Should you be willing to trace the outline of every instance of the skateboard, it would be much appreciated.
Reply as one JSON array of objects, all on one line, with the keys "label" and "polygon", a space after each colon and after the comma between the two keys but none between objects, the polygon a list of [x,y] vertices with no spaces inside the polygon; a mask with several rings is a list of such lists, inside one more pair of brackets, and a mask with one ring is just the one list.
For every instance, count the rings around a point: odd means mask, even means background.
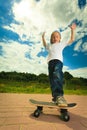
[{"label": "skateboard", "polygon": [[36,116],[36,118],[39,117],[43,110],[43,107],[51,108],[55,108],[60,111],[60,113],[61,115],[60,114],[61,119],[65,121],[69,121],[70,119],[70,117],[68,113],[68,109],[76,107],[78,105],[75,103],[69,103],[67,107],[60,107],[57,105],[55,105],[57,104],[52,102],[38,101],[33,99],[29,99],[30,103],[31,103],[37,107],[37,108],[34,112],[33,114],[35,118]]}]

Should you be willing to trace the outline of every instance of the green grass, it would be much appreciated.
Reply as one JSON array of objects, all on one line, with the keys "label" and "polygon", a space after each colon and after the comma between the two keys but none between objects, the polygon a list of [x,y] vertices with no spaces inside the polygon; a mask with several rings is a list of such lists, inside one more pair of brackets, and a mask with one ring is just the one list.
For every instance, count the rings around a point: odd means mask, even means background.
[{"label": "green grass", "polygon": [[[31,82],[20,82],[12,81],[8,81],[4,80],[6,81],[2,80],[4,81],[0,81],[0,93],[36,93],[47,94],[51,93],[49,83],[45,83]],[[86,89],[80,89],[82,88],[78,89],[73,88],[73,86],[72,87],[71,86],[72,90],[66,88],[68,87],[64,87],[64,90],[65,94],[69,94],[82,95],[87,95],[87,91],[86,87],[81,87]]]},{"label": "green grass", "polygon": [[7,81],[3,81],[3,83],[1,80],[0,85],[0,93],[50,93],[50,86],[49,88],[48,84],[46,84],[35,82],[19,82],[9,81],[11,82]]},{"label": "green grass", "polygon": [[65,92],[64,90],[65,94],[72,95],[70,94],[77,95],[87,95],[87,90],[65,90]]}]

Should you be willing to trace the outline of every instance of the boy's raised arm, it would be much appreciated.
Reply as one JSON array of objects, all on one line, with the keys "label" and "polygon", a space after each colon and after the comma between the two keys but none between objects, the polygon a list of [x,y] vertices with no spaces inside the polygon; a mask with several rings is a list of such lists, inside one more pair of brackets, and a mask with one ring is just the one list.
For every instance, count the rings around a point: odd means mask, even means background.
[{"label": "boy's raised arm", "polygon": [[74,31],[76,28],[76,24],[74,23],[70,26],[71,32],[71,36],[69,42],[68,40],[68,44],[72,43],[74,41],[75,37],[74,34],[75,36]]},{"label": "boy's raised arm", "polygon": [[46,41],[44,37],[45,37],[45,31],[42,35],[42,39],[43,45],[45,48],[47,44],[46,45]]}]

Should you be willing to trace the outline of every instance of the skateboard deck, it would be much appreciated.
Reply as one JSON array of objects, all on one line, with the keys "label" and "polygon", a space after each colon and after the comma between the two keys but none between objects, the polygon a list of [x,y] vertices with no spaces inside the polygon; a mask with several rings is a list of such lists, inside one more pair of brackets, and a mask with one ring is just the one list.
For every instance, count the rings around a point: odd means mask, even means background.
[{"label": "skateboard deck", "polygon": [[69,103],[67,107],[62,107],[64,106],[58,107],[60,106],[56,105],[56,103],[51,102],[39,101],[32,99],[29,100],[29,101],[36,106],[48,107],[52,108],[56,108],[63,109],[61,108],[66,109],[67,109],[75,107],[77,104],[75,103]]}]

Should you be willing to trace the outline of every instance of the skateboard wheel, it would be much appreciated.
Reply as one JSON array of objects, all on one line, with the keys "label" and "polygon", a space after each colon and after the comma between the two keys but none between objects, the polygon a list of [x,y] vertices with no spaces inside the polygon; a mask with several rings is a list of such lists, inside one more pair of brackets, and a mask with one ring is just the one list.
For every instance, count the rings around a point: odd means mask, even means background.
[{"label": "skateboard wheel", "polygon": [[35,110],[34,114],[35,115],[33,116],[38,118],[40,115],[40,111],[39,110]]},{"label": "skateboard wheel", "polygon": [[67,122],[68,121],[70,120],[70,116],[66,114],[67,115],[63,115],[63,120]]},{"label": "skateboard wheel", "polygon": [[70,120],[70,115],[69,117],[67,109],[61,109],[60,111],[62,120],[66,121],[66,122]]}]

